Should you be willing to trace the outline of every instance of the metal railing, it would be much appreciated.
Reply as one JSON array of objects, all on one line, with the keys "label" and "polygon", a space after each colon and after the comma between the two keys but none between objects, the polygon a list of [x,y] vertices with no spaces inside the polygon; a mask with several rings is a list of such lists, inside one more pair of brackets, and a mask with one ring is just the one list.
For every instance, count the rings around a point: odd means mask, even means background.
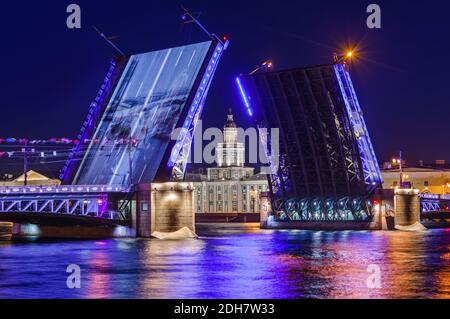
[{"label": "metal railing", "polygon": [[111,210],[109,206],[107,195],[91,194],[59,195],[54,194],[55,195],[27,196],[0,196],[0,213],[32,213],[61,214],[82,216],[107,219],[112,220],[125,220],[126,216],[119,210]]},{"label": "metal railing", "polygon": [[65,194],[88,193],[129,193],[129,188],[124,186],[116,185],[71,185],[47,186],[43,185],[41,186],[0,186],[0,195],[3,194],[7,195],[10,194],[37,194],[35,195],[44,194]]}]

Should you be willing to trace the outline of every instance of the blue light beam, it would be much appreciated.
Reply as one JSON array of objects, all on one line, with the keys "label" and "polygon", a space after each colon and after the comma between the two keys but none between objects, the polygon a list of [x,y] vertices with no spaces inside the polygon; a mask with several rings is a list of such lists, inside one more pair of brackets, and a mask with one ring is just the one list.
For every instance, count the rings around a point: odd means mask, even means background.
[{"label": "blue light beam", "polygon": [[238,76],[236,79],[237,86],[238,84],[239,90],[240,92],[246,108],[249,115],[252,116],[253,116],[253,112],[252,112],[248,97],[247,96],[244,90],[240,80]]}]

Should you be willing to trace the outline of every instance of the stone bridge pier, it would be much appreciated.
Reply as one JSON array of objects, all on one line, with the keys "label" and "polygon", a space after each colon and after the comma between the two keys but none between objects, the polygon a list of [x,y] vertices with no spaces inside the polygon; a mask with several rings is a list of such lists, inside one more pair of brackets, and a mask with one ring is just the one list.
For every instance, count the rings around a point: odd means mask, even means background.
[{"label": "stone bridge pier", "polygon": [[134,226],[138,237],[151,237],[151,234],[156,231],[161,232],[174,232],[184,227],[188,228],[194,233],[195,231],[194,187],[192,183],[184,182],[168,182],[162,183],[143,184],[139,185],[136,198],[136,209],[133,220],[133,228]]},{"label": "stone bridge pier", "polygon": [[395,228],[399,230],[414,231],[423,230],[427,229],[421,224],[420,211],[420,205],[419,190],[415,189],[396,189],[394,196],[395,218]]}]

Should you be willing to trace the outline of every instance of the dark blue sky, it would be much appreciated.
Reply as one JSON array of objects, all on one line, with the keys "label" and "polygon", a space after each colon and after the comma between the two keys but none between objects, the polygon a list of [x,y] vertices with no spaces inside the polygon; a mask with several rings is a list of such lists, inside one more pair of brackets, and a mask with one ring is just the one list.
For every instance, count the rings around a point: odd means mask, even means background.
[{"label": "dark blue sky", "polygon": [[[323,0],[307,1],[218,1],[182,1],[192,11],[200,11],[203,23],[216,34],[227,34],[231,40],[230,48],[224,56],[211,89],[203,115],[204,126],[222,126],[228,107],[234,108],[238,124],[245,127],[251,125],[237,95],[233,79],[237,74],[250,71],[256,63],[271,57],[277,68],[283,68],[331,62],[332,53],[351,44],[359,43],[360,59],[352,67],[353,78],[378,157],[385,161],[401,148],[409,161],[443,159],[450,160],[449,138],[450,134],[450,62],[450,5],[448,1],[327,1]],[[2,91],[0,137],[24,137],[28,138],[75,137],[106,72],[110,58],[115,52],[90,28],[93,24],[107,34],[121,36],[117,43],[127,54],[143,52],[206,39],[197,29],[180,28],[180,1],[102,1],[41,1],[26,2],[2,2],[2,18],[0,24],[2,68],[0,86]],[[82,30],[69,30],[66,26],[66,6],[71,3],[80,4],[82,11]],[[378,3],[382,10],[382,30],[369,30],[366,25],[366,6],[371,3]]]}]

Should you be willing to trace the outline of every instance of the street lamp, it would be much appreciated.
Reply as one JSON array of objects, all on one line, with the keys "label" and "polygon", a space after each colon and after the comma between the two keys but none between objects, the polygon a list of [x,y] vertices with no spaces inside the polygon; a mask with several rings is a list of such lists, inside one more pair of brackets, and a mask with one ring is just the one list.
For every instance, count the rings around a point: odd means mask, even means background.
[{"label": "street lamp", "polygon": [[399,157],[398,159],[394,158],[392,161],[393,164],[398,164],[399,166],[400,184],[400,188],[402,188],[403,180],[404,178],[408,178],[409,176],[405,174],[403,174],[403,170],[402,155],[402,151],[399,151]]},{"label": "street lamp", "polygon": [[354,50],[350,50],[352,49],[348,50],[344,53],[343,51],[339,56],[337,53],[334,53],[334,62],[336,63],[340,63],[347,64],[347,62],[355,57],[355,53]]}]

